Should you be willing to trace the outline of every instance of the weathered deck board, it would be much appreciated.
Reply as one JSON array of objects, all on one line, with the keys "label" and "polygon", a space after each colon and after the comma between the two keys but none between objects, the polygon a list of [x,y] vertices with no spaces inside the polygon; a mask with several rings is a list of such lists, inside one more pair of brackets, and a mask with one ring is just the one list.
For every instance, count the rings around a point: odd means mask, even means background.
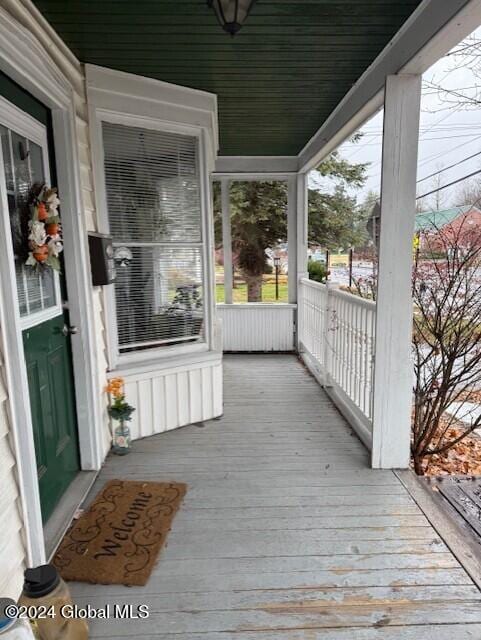
[{"label": "weathered deck board", "polygon": [[136,638],[140,640],[468,640],[481,640],[481,594],[397,478],[392,472],[369,470],[367,453],[320,388],[293,356],[230,356],[225,358],[225,412],[222,419],[137,441],[129,458],[110,458],[91,492],[91,497],[109,477],[186,481],[190,487],[161,557],[147,585],[141,588],[71,584],[77,604],[99,606],[109,603],[149,605],[151,616],[143,621],[91,621],[91,638]]},{"label": "weathered deck board", "polygon": [[460,515],[469,525],[477,536],[481,539],[481,479],[466,479],[454,478],[452,479],[439,479],[436,484],[440,493],[456,510]]}]

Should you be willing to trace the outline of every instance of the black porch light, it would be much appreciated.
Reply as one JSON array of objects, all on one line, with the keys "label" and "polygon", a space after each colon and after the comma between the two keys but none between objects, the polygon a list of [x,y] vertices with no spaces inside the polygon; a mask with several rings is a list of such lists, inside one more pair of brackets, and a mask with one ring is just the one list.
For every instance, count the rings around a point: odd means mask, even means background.
[{"label": "black porch light", "polygon": [[207,0],[208,6],[214,9],[220,24],[224,30],[234,36],[241,28],[244,22],[248,16],[251,9],[256,0]]}]

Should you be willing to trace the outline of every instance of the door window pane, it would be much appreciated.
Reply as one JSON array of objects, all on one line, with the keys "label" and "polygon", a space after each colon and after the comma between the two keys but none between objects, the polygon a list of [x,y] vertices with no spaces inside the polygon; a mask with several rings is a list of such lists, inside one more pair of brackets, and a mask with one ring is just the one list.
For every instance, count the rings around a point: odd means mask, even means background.
[{"label": "door window pane", "polygon": [[30,164],[31,178],[32,184],[42,184],[45,180],[45,175],[43,163],[43,157],[42,148],[38,145],[30,141],[29,144],[29,158]]},{"label": "door window pane", "polygon": [[29,169],[27,140],[14,132],[11,132],[15,187],[15,191],[17,202],[17,207],[26,207],[32,183]]},{"label": "door window pane", "polygon": [[9,133],[6,127],[0,125],[0,133],[4,168],[6,183],[6,187],[8,192],[13,192],[14,190],[13,170],[12,163],[10,148],[10,142]]},{"label": "door window pane", "polygon": [[44,184],[45,176],[42,148],[38,145],[4,127],[0,127],[8,201],[10,221],[15,262],[15,269],[20,316],[24,318],[58,305],[57,300],[56,276],[52,269],[48,268],[41,270],[24,265],[29,253],[26,239],[28,235],[28,223],[30,219],[29,203],[32,196],[32,186]]}]

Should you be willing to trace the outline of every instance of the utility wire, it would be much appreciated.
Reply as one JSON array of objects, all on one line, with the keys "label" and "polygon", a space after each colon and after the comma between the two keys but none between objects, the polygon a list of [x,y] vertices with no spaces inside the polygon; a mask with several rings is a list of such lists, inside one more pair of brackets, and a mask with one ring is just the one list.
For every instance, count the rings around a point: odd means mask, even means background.
[{"label": "utility wire", "polygon": [[[472,136],[472,132],[468,133],[450,136],[432,137],[424,138],[426,137],[419,137],[419,142],[431,141],[448,140],[454,139],[467,138]],[[371,146],[380,146],[380,142],[367,142],[362,145],[362,147]]]},{"label": "utility wire", "polygon": [[476,170],[478,171],[473,172],[458,179],[440,187],[436,189],[432,190],[417,197],[416,200],[419,200],[423,198],[438,192],[454,185],[465,180],[481,173],[481,170]]},{"label": "utility wire", "polygon": [[471,140],[462,143],[450,149],[443,152],[425,157],[419,165],[421,167],[428,163],[454,151],[470,144],[476,141],[481,139],[481,136],[477,136]]},{"label": "utility wire", "polygon": [[[418,169],[425,165],[425,164],[430,163],[439,158],[446,155],[451,153],[456,150],[473,143],[474,142],[481,139],[481,136],[477,136],[471,140],[460,144],[452,148],[441,153],[436,153],[425,157],[418,165]],[[373,179],[381,175],[381,171],[376,171],[375,173],[368,175],[368,179]],[[381,164],[380,159],[370,164],[371,169]]]},{"label": "utility wire", "polygon": [[479,151],[455,163],[441,169],[421,179],[417,180],[417,184],[424,181],[428,179],[436,176],[463,163],[477,156],[481,155],[481,151]]}]

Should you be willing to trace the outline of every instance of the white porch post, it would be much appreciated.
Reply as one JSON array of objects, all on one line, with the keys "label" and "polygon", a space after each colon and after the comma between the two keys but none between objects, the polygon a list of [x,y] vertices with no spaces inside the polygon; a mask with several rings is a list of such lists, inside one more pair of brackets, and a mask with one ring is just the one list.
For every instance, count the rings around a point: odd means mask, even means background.
[{"label": "white porch post", "polygon": [[288,256],[289,268],[288,286],[289,294],[289,302],[294,304],[298,302],[298,286],[299,278],[305,277],[307,270],[307,205],[308,201],[307,186],[307,174],[303,173],[299,173],[289,179],[288,186],[288,244],[289,252]]},{"label": "white porch post", "polygon": [[[307,275],[307,239],[308,217],[308,204],[307,173],[299,173],[290,181],[289,188],[289,235],[289,302],[297,303],[296,324],[296,347],[299,352],[302,342],[302,290],[299,286],[299,279]],[[295,247],[295,251],[291,250]]]},{"label": "white porch post", "polygon": [[412,260],[412,242],[414,230],[421,80],[421,75],[397,75],[386,77],[385,96],[381,199],[381,213],[374,380],[372,466],[376,468],[405,468],[409,466],[412,398],[412,373],[411,350],[412,316],[411,280]]},{"label": "white porch post", "polygon": [[308,246],[308,174],[304,172],[297,175],[297,271],[298,279],[307,276],[307,264],[308,260],[307,256]]},{"label": "white porch post", "polygon": [[223,258],[224,264],[224,302],[231,305],[233,301],[233,296],[232,292],[233,286],[233,274],[232,251],[231,226],[230,197],[230,181],[222,178],[221,184],[222,227]]},{"label": "white porch post", "polygon": [[288,302],[293,304],[297,303],[298,277],[297,272],[298,266],[297,262],[298,250],[298,237],[297,220],[298,216],[297,205],[297,186],[296,177],[290,177],[287,183],[288,187],[287,214],[288,231],[287,235],[288,241]]}]

